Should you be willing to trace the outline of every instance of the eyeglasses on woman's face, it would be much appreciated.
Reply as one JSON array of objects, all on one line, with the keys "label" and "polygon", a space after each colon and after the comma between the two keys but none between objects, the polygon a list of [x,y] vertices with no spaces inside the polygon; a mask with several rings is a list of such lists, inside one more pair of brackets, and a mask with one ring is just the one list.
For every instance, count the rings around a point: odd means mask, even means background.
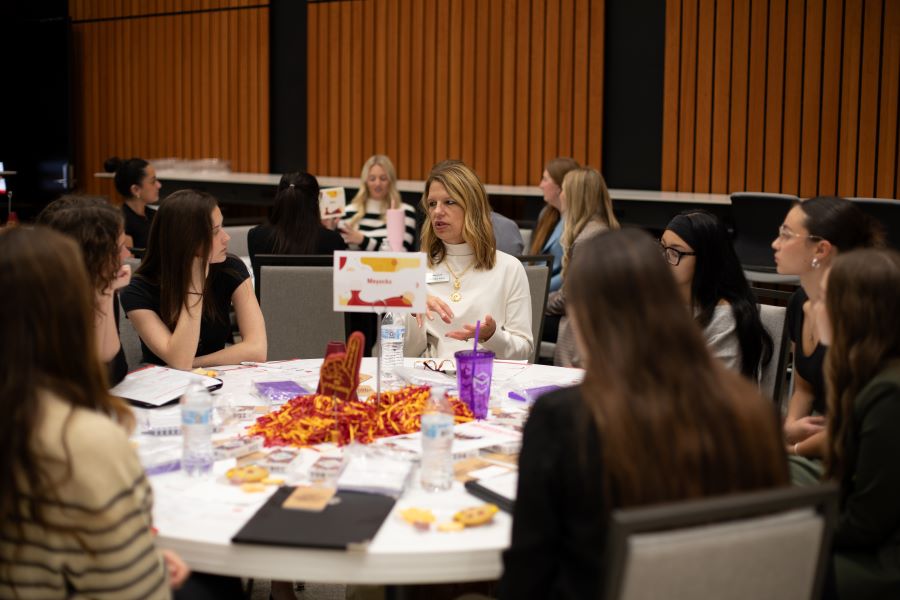
[{"label": "eyeglasses on woman's face", "polygon": [[795,238],[804,238],[816,241],[820,241],[824,238],[820,236],[796,233],[786,224],[782,224],[778,230],[778,239],[783,242],[787,242]]},{"label": "eyeglasses on woman's face", "polygon": [[660,240],[660,249],[667,263],[673,266],[678,266],[684,256],[696,256],[696,252],[682,251],[670,246],[667,246]]}]

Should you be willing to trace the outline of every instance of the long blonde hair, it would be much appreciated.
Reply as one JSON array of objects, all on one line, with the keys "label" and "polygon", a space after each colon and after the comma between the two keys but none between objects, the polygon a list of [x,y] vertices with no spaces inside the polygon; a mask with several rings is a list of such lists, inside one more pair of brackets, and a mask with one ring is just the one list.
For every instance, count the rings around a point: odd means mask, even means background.
[{"label": "long blonde hair", "polygon": [[566,210],[563,216],[565,220],[561,244],[563,251],[562,266],[565,275],[574,241],[588,223],[595,220],[600,222],[610,229],[619,229],[620,226],[613,212],[611,199],[604,179],[598,170],[588,167],[582,167],[568,172],[563,179],[562,190],[565,195]]},{"label": "long blonde hair", "polygon": [[422,231],[422,248],[427,254],[430,267],[442,262],[445,255],[445,248],[442,241],[434,232],[430,214],[428,210],[427,201],[430,188],[434,182],[440,183],[446,190],[449,196],[459,203],[464,211],[463,240],[473,246],[476,270],[489,270],[493,268],[496,258],[496,243],[490,216],[491,210],[484,187],[476,174],[466,165],[460,161],[448,160],[439,163],[433,167],[426,182],[421,205],[426,216]]},{"label": "long blonde hair", "polygon": [[370,170],[377,165],[383,168],[388,177],[389,183],[387,198],[390,202],[382,203],[380,215],[385,220],[387,208],[401,208],[401,198],[396,186],[397,179],[394,165],[386,155],[377,154],[370,157],[363,165],[360,177],[360,186],[358,192],[351,201],[350,208],[356,212],[348,221],[350,226],[356,227],[366,212],[366,206],[369,195],[367,181]]}]

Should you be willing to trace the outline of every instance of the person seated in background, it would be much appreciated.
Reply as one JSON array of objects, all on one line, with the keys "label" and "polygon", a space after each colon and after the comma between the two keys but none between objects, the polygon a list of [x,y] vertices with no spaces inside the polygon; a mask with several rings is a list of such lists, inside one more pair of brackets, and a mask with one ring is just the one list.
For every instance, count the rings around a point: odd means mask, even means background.
[{"label": "person seated in background", "polygon": [[[561,243],[563,249],[562,270],[563,280],[566,275],[567,267],[577,247],[590,238],[612,229],[619,229],[619,224],[613,212],[611,199],[603,177],[596,169],[584,167],[571,170],[565,175],[559,200],[564,225]],[[580,365],[574,338],[566,318],[566,304],[564,287],[548,295],[546,314],[561,317],[558,329],[558,336],[554,353],[554,365],[571,367]]]},{"label": "person seated in background", "polygon": [[157,203],[161,184],[157,179],[154,167],[146,160],[139,158],[121,159],[117,157],[111,157],[104,162],[104,171],[114,174],[114,184],[117,191],[124,199],[122,208],[125,224],[126,245],[140,253],[147,247],[150,226],[153,219],[153,213],[147,211],[147,205]]},{"label": "person seated in background", "polygon": [[33,229],[15,228],[0,234],[0,309],[8,318],[0,344],[0,409],[4,415],[0,425],[0,531],[0,598],[33,597],[52,598],[136,598],[165,599],[186,580],[189,570],[176,554],[155,548],[152,530],[152,489],[127,435],[135,420],[122,400],[109,395],[105,369],[98,359],[95,319],[95,295],[76,242],[61,234],[39,226]]},{"label": "person seated in background", "polygon": [[725,228],[715,216],[703,210],[689,210],[678,215],[670,221],[662,235],[660,242],[666,262],[670,265],[682,299],[701,328],[712,354],[730,368],[758,383],[762,367],[770,362],[773,352],[773,340],[762,324],[757,303]]},{"label": "person seated in background", "polygon": [[507,217],[492,210],[490,214],[490,218],[494,231],[496,242],[497,250],[513,256],[522,256],[524,249],[524,242],[519,228],[515,221]]},{"label": "person seated in background", "polygon": [[729,494],[784,485],[788,482],[785,452],[775,408],[761,397],[754,386],[713,359],[690,314],[685,310],[670,269],[660,258],[658,243],[640,230],[624,229],[587,239],[569,264],[565,284],[568,313],[586,372],[583,384],[543,395],[534,405],[524,429],[510,547],[505,553],[499,598],[601,598],[602,564],[609,513],[614,509]]},{"label": "person seated in background", "polygon": [[129,370],[119,335],[119,308],[118,291],[129,284],[131,277],[131,266],[122,262],[131,256],[126,244],[121,212],[106,203],[76,196],[65,196],[45,206],[37,218],[37,223],[49,227],[69,236],[79,245],[84,263],[94,294],[94,321],[99,359],[107,365],[110,383],[114,385],[123,380]]},{"label": "person seated in background", "polygon": [[793,376],[793,390],[784,424],[784,435],[791,454],[813,460],[791,459],[792,477],[796,482],[817,482],[821,473],[821,459],[825,450],[824,416],[826,412],[826,402],[823,366],[827,350],[819,341],[815,318],[811,311],[812,304],[821,297],[821,281],[823,274],[838,254],[860,248],[883,245],[883,234],[877,223],[850,201],[834,197],[816,197],[794,205],[787,214],[772,245],[778,274],[800,276],[800,287],[789,300],[786,318],[786,329],[792,342],[794,362]]},{"label": "person seated in background", "polygon": [[835,259],[829,273],[822,277],[819,302],[813,307],[820,343],[828,346],[825,367],[828,409],[825,475],[840,484],[840,512],[833,540],[833,590],[825,596],[846,599],[900,598],[900,489],[900,375],[900,254],[891,250],[864,249],[842,254]]},{"label": "person seated in background", "polygon": [[337,250],[345,250],[347,247],[340,234],[323,226],[320,219],[319,202],[319,185],[317,179],[309,173],[287,173],[282,176],[276,192],[270,223],[256,226],[248,231],[248,246],[251,262],[256,269],[256,254],[292,254],[296,255],[331,254]]},{"label": "person seated in background", "polygon": [[[345,216],[336,224],[342,236],[352,250],[375,251],[413,251],[415,246],[416,228],[415,207],[402,202],[397,186],[396,170],[388,157],[383,155],[373,155],[363,165],[358,192],[347,207]],[[405,228],[402,248],[391,248],[388,242],[387,213],[388,208],[403,209],[405,214],[404,220]]]},{"label": "person seated in background", "polygon": [[[229,236],[222,226],[222,214],[214,197],[206,193],[193,190],[180,190],[162,200],[151,230],[146,255],[131,282],[121,293],[122,304],[140,337],[145,362],[182,369],[238,363],[242,361],[266,361],[267,349],[265,323],[245,264],[237,257],[227,254]],[[229,314],[233,305],[242,341],[232,345],[233,338]]]},{"label": "person seated in background", "polygon": [[534,342],[531,331],[531,294],[524,268],[517,259],[497,250],[490,218],[490,208],[483,185],[474,172],[460,161],[442,161],[433,168],[425,184],[422,205],[426,218],[422,233],[422,250],[427,254],[429,277],[426,315],[416,315],[416,323],[408,322],[404,351],[406,356],[452,357],[455,351],[472,348],[477,321],[481,321],[478,343],[485,349],[493,351],[498,359],[530,359]]}]

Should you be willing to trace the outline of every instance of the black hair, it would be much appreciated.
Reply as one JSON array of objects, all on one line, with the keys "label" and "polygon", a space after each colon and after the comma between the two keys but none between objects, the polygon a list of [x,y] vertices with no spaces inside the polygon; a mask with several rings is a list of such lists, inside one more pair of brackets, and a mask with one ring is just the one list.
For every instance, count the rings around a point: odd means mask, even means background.
[{"label": "black hair", "polygon": [[818,196],[799,203],[799,207],[805,216],[805,225],[811,235],[827,240],[841,252],[846,252],[857,248],[880,247],[884,245],[884,231],[882,225],[863,211],[852,202],[842,198],[831,196]]},{"label": "black hair", "polygon": [[711,322],[715,308],[722,299],[730,304],[741,349],[741,373],[754,381],[758,379],[760,368],[771,360],[773,349],[773,340],[762,324],[755,297],[744,275],[743,270],[724,225],[711,213],[701,210],[690,210],[682,213],[674,219],[689,221],[692,234],[689,242],[696,255],[695,270],[691,286],[692,305],[697,312],[696,319],[704,329]]},{"label": "black hair", "polygon": [[104,163],[104,170],[109,173],[115,173],[114,180],[114,184],[116,189],[124,198],[132,198],[131,186],[136,185],[140,186],[143,180],[146,176],[146,167],[149,166],[149,162],[140,158],[130,158],[124,161],[118,157],[110,157]]},{"label": "black hair", "polygon": [[270,221],[274,229],[274,253],[279,254],[314,254],[318,245],[321,226],[319,206],[319,185],[317,179],[309,173],[294,172],[283,175],[279,183],[275,197],[274,206]]}]

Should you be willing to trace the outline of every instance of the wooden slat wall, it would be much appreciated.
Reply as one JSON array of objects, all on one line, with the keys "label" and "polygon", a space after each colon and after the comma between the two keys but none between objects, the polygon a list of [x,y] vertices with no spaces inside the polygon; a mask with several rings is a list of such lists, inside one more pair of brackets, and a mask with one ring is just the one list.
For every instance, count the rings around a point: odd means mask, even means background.
[{"label": "wooden slat wall", "polygon": [[309,138],[308,142],[309,170],[319,175],[356,177],[368,155],[381,152],[392,157],[401,179],[424,179],[433,163],[446,158],[459,158],[472,166],[487,184],[537,184],[544,163],[553,156],[566,155],[600,168],[601,150],[604,0],[346,0],[308,4]]},{"label": "wooden slat wall", "polygon": [[896,0],[667,0],[666,35],[666,64],[663,131],[662,189],[667,190],[728,193],[742,190],[791,193],[806,197],[823,194],[892,198],[899,198],[898,113],[900,109],[900,3]]},{"label": "wooden slat wall", "polygon": [[111,182],[93,178],[108,156],[155,158],[172,157],[188,159],[218,158],[230,161],[233,171],[269,172],[269,11],[267,1],[229,0],[159,0],[143,2],[71,0],[70,13],[73,19],[76,144],[76,175],[81,190],[118,199]]}]

